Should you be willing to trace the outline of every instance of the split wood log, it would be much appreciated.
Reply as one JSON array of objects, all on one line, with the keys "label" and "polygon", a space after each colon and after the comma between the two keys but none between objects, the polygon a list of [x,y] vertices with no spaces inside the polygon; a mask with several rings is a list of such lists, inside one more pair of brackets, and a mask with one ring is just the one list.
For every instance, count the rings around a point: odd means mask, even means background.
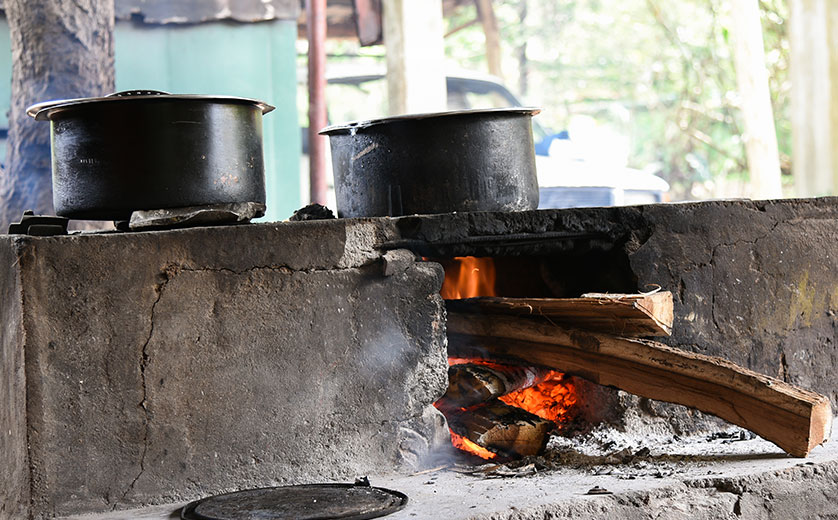
[{"label": "split wood log", "polygon": [[513,457],[520,457],[539,454],[545,448],[549,432],[556,426],[553,422],[539,417],[524,410],[493,399],[485,404],[463,411],[452,412],[445,415],[453,432],[464,437],[481,446],[504,456]]},{"label": "split wood log", "polygon": [[544,381],[552,371],[546,368],[497,364],[489,366],[480,364],[465,363],[450,366],[448,370],[449,385],[445,394],[436,404],[438,408],[444,410],[470,407],[516,391],[531,387]]},{"label": "split wood log", "polygon": [[594,293],[586,294],[579,298],[527,298],[481,297],[456,300],[446,300],[446,308],[452,312],[544,316],[552,322],[565,326],[616,334],[627,337],[664,336],[671,334],[674,316],[672,294],[666,290],[651,294],[612,294]]},{"label": "split wood log", "polygon": [[508,358],[553,368],[600,384],[617,388],[639,396],[688,406],[714,415],[749,430],[774,443],[793,456],[804,457],[816,446],[828,439],[831,429],[832,414],[829,400],[824,396],[749,370],[723,359],[679,350],[653,341],[626,338],[566,328],[529,319],[505,316],[450,313],[448,319],[449,355],[474,355],[477,351],[494,359]]}]

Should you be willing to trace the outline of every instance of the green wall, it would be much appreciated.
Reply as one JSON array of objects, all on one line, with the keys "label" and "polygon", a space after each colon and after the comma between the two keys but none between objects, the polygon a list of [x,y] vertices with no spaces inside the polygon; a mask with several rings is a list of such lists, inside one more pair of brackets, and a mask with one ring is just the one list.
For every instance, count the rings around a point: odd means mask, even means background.
[{"label": "green wall", "polygon": [[153,89],[182,94],[211,94],[240,96],[258,99],[275,106],[276,110],[264,117],[264,141],[267,197],[267,220],[284,220],[301,206],[299,162],[301,150],[301,137],[297,119],[295,43],[297,33],[296,22],[283,20],[250,24],[218,22],[181,26],[149,26],[127,22],[117,22],[115,32],[115,61],[117,90]]}]

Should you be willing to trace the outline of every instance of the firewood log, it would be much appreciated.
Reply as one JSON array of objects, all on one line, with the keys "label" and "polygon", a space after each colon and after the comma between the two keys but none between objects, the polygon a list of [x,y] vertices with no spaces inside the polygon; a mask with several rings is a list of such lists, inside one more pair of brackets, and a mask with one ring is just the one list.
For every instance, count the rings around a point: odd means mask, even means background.
[{"label": "firewood log", "polygon": [[489,366],[481,364],[465,363],[450,366],[448,370],[449,386],[444,396],[437,402],[437,406],[441,409],[463,408],[472,406],[520,390],[533,386],[545,380],[552,371],[544,368],[511,365],[495,364]]},{"label": "firewood log", "polygon": [[594,293],[586,294],[579,298],[528,298],[480,297],[456,300],[446,300],[446,307],[450,312],[469,313],[505,314],[527,316],[540,316],[560,325],[600,332],[617,334],[624,337],[663,336],[671,335],[673,320],[673,301],[671,292],[663,291],[651,294],[612,294]]},{"label": "firewood log", "polygon": [[466,438],[479,445],[503,456],[518,457],[538,454],[545,448],[549,433],[555,426],[553,422],[539,417],[519,408],[507,405],[497,400],[492,400],[485,404],[474,407],[468,410],[461,410],[446,414],[450,428],[453,432]]},{"label": "firewood log", "polygon": [[720,358],[683,351],[655,342],[571,329],[530,319],[507,316],[449,313],[447,326],[449,333],[449,354],[456,356],[480,355],[502,360],[506,358],[549,367],[604,385],[618,388],[643,397],[680,404],[712,414],[751,431],[772,442],[793,456],[804,457],[816,446],[828,439],[831,430],[832,410],[827,397],[752,371]]}]

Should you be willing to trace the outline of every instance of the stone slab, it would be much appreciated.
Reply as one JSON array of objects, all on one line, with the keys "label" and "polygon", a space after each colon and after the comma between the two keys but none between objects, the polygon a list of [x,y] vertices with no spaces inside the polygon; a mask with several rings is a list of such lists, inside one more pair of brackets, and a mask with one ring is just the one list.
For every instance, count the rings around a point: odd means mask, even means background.
[{"label": "stone slab", "polygon": [[[409,503],[405,509],[386,517],[391,520],[444,518],[448,520],[536,520],[548,518],[715,520],[747,518],[751,519],[832,518],[838,515],[838,503],[833,498],[838,491],[838,435],[833,435],[831,441],[815,449],[807,459],[788,457],[771,444],[758,438],[737,442],[699,438],[686,438],[653,448],[650,456],[644,458],[640,472],[637,464],[608,466],[612,474],[602,474],[601,467],[578,466],[521,477],[483,478],[452,471],[451,461],[436,471],[401,476],[370,475],[372,485],[400,491],[408,495]],[[110,520],[138,518],[163,520],[176,517],[183,502],[165,507],[149,508],[108,516]],[[667,470],[673,467],[673,461],[685,460],[673,475],[656,477],[656,468]],[[64,520],[102,520],[103,515],[69,517]],[[607,490],[607,495],[588,495],[594,486]]]}]

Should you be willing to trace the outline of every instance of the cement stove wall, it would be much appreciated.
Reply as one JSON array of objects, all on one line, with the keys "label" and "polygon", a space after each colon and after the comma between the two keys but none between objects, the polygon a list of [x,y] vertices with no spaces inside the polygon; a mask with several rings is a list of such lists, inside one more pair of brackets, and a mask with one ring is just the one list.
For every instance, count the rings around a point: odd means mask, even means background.
[{"label": "cement stove wall", "polygon": [[21,320],[22,310],[22,298],[18,271],[9,267],[17,261],[15,249],[7,242],[5,247],[0,247],[0,264],[7,268],[0,270],[0,332],[0,518],[18,519],[27,517],[29,500],[29,470],[27,450],[27,426],[25,400],[25,387],[23,333]]},{"label": "cement stove wall", "polygon": [[124,234],[103,234],[49,238],[3,237],[0,241],[0,259],[3,263],[2,403],[0,490],[0,518],[44,517],[190,499],[228,490],[296,482],[338,479],[415,464],[418,457],[447,438],[442,417],[429,405],[445,391],[446,373],[443,309],[438,293],[443,275],[439,267],[402,255],[389,264],[386,277],[375,244],[388,238],[381,224],[367,221],[330,221]]}]

